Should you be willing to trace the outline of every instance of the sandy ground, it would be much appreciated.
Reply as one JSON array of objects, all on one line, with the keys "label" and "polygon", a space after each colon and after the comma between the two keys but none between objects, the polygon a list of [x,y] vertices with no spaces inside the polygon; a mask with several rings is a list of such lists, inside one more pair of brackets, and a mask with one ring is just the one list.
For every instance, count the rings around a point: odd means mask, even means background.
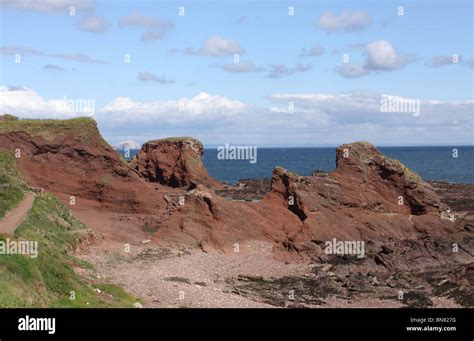
[{"label": "sandy ground", "polygon": [[0,233],[8,234],[12,236],[15,230],[21,223],[26,216],[33,205],[34,200],[36,195],[33,193],[27,193],[19,205],[9,212],[7,214],[0,222]]},{"label": "sandy ground", "polygon": [[[84,245],[78,248],[77,256],[94,265],[94,270],[79,269],[83,275],[94,277],[120,286],[140,300],[145,308],[266,308],[282,306],[273,301],[266,303],[260,294],[259,281],[290,277],[299,279],[314,275],[314,265],[306,263],[285,263],[274,258],[271,243],[261,241],[250,241],[240,245],[239,252],[221,253],[207,253],[198,248],[185,247],[178,245],[163,244],[154,234],[143,229],[144,222],[151,217],[115,212],[97,212],[93,210],[76,211],[73,214],[97,233],[98,237],[92,245]],[[323,308],[365,308],[404,307],[403,303],[392,299],[381,299],[374,297],[356,297],[346,299],[340,296],[324,297],[324,304],[317,305],[305,304],[306,307]],[[440,297],[433,297],[433,307],[460,307],[451,300]],[[235,284],[247,284],[246,277],[256,281],[257,285],[247,294],[236,290]],[[280,289],[270,289],[275,296],[285,297],[289,294],[280,287]],[[289,299],[286,305],[293,306]]]},{"label": "sandy ground", "polygon": [[[124,251],[124,245],[116,242],[107,241],[89,249],[88,253],[80,256],[95,265],[97,273],[101,277],[123,286],[129,293],[142,298],[144,307],[191,307],[198,308],[210,307],[235,308],[274,307],[267,304],[254,301],[230,292],[226,279],[241,276],[269,277],[286,275],[291,276],[297,276],[310,271],[310,266],[306,264],[286,264],[271,258],[271,245],[263,242],[254,241],[242,246],[238,253],[232,254],[212,254],[203,252],[199,249],[171,249],[149,244],[131,247],[128,253]],[[108,244],[108,250],[104,250],[103,245]]]},{"label": "sandy ground", "polygon": [[[151,243],[130,246],[129,252],[125,252],[125,244],[116,241],[104,240],[98,244],[82,251],[78,256],[94,265],[95,271],[83,270],[85,275],[92,276],[119,285],[140,300],[145,308],[274,308],[278,306],[265,303],[258,299],[254,299],[234,293],[227,280],[241,278],[279,278],[287,276],[302,277],[312,272],[312,264],[286,264],[271,258],[271,245],[260,241],[252,241],[242,247],[239,253],[231,254],[220,254],[206,253],[198,249],[185,249],[164,247]],[[395,300],[384,300],[376,298],[360,298],[349,300],[336,297],[327,297],[323,305],[304,305],[313,308],[397,308],[405,306]],[[460,307],[448,299],[435,297],[433,307]],[[292,306],[290,300],[287,305]]]},{"label": "sandy ground", "polygon": [[[217,253],[207,253],[198,248],[184,248],[177,246],[162,246],[153,242],[130,244],[108,239],[104,239],[93,245],[81,249],[77,256],[93,264],[95,270],[81,270],[83,275],[89,276],[119,285],[131,294],[138,298],[145,308],[269,308],[282,307],[275,301],[266,303],[260,294],[257,285],[249,295],[235,292],[234,283],[246,284],[248,279],[257,281],[277,279],[286,277],[299,278],[308,278],[314,271],[314,265],[306,263],[285,263],[272,258],[272,245],[261,241],[253,241],[241,246],[239,252],[223,254]],[[391,299],[382,299],[365,295],[348,299],[337,295],[324,298],[324,304],[305,304],[304,307],[317,308],[398,308],[406,306],[401,302]],[[459,308],[460,306],[450,299],[443,297],[432,297],[433,303],[432,307]],[[288,296],[287,288],[272,292],[281,296]],[[284,306],[300,306],[290,300]]]},{"label": "sandy ground", "polygon": [[213,307],[232,308],[245,307],[249,308],[274,306],[257,302],[229,291],[226,279],[238,277],[238,275],[274,277],[297,275],[309,272],[312,268],[307,264],[286,264],[273,258],[271,244],[259,241],[253,241],[240,246],[238,253],[205,253],[199,248],[184,248],[178,245],[164,245],[152,234],[145,232],[141,227],[146,219],[143,215],[125,214],[114,212],[102,212],[98,213],[93,210],[75,210],[74,215],[89,227],[102,236],[94,245],[81,248],[77,256],[92,263],[97,270],[86,275],[96,276],[121,286],[131,294],[141,299],[144,307]]}]

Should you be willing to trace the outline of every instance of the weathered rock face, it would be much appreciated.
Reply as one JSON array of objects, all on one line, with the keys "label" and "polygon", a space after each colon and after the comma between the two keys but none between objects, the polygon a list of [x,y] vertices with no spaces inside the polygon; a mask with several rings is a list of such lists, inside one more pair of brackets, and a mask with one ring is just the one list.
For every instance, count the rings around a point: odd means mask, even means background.
[{"label": "weathered rock face", "polygon": [[372,145],[365,143],[356,143],[342,146],[337,151],[337,169],[329,174],[319,173],[310,176],[300,176],[277,166],[274,171],[270,191],[262,201],[257,203],[242,203],[226,199],[215,193],[229,193],[228,190],[215,191],[200,185],[186,195],[186,203],[177,210],[159,233],[164,239],[173,235],[173,241],[178,241],[183,234],[198,241],[203,249],[230,250],[233,244],[249,239],[272,240],[275,244],[274,252],[308,256],[315,259],[326,260],[331,257],[324,253],[324,243],[335,239],[342,241],[364,241],[367,246],[368,265],[398,268],[411,268],[422,267],[431,262],[454,261],[458,259],[469,260],[469,254],[463,251],[454,257],[451,246],[463,239],[462,235],[455,235],[460,229],[451,219],[446,207],[428,184],[397,161],[387,159]]},{"label": "weathered rock face", "polygon": [[[346,272],[357,272],[372,269],[387,269],[389,272],[422,269],[450,264],[468,263],[473,261],[472,250],[474,246],[474,237],[465,216],[456,220],[447,206],[443,204],[431,186],[396,160],[387,159],[373,146],[367,143],[354,143],[339,147],[337,151],[336,170],[330,173],[316,173],[311,176],[301,176],[279,167],[274,168],[271,184],[271,190],[261,203],[272,206],[278,205],[290,212],[302,222],[300,230],[305,232],[298,237],[305,238],[318,246],[314,251],[301,248],[305,243],[296,243],[294,249],[322,262],[328,262],[342,265]],[[365,257],[359,259],[345,255],[326,254],[325,250],[327,243],[334,240],[351,243],[364,242]]]},{"label": "weathered rock face", "polygon": [[447,207],[443,205],[431,186],[410,170],[397,161],[386,158],[373,146],[367,143],[354,143],[338,147],[337,152],[337,170],[328,174],[318,174],[311,176],[300,176],[278,167],[274,170],[272,180],[272,189],[264,201],[277,203],[293,212],[313,234],[318,241],[326,241],[335,238],[343,240],[362,240],[380,242],[390,239],[398,240],[419,238],[424,235],[439,236],[454,230],[454,224],[449,218]]},{"label": "weathered rock face", "polygon": [[[427,213],[440,213],[446,209],[430,185],[423,181],[420,177],[397,160],[389,159],[382,154],[371,144],[364,142],[360,142],[340,146],[337,150],[337,157],[336,161],[337,169],[334,175],[342,184],[346,183],[348,186],[344,188],[348,201],[355,207],[373,207],[383,205],[380,209],[389,212],[409,212],[414,215],[421,215]],[[357,189],[361,188],[362,192]]]},{"label": "weathered rock face", "polygon": [[141,175],[147,180],[151,182],[157,182],[161,184],[173,187],[180,187],[193,188],[200,184],[208,186],[219,186],[219,183],[211,178],[208,174],[202,162],[203,148],[202,143],[195,139],[191,138],[169,138],[166,139],[148,142],[143,145],[141,150],[136,156],[131,165]]},{"label": "weathered rock face", "polygon": [[96,206],[114,211],[133,212],[138,211],[145,212],[154,210],[162,204],[156,200],[156,191],[148,184],[132,169],[121,158],[101,137],[94,120],[74,121],[67,121],[38,122],[20,121],[16,124],[3,128],[9,132],[0,132],[0,147],[14,153],[18,152],[16,160],[29,185],[43,189],[56,194],[68,204],[70,197],[74,197],[75,205],[79,208],[86,206]]},{"label": "weathered rock face", "polygon": [[229,200],[216,195],[215,191],[199,184],[197,187],[186,194],[184,202],[162,227],[158,233],[158,236],[173,243],[180,242],[197,242],[204,251],[216,250],[222,252],[232,252],[236,244],[241,245],[250,240],[258,240],[270,242],[275,245],[274,252],[283,259],[287,257],[299,259],[298,252],[307,250],[311,246],[312,235],[297,217],[288,210],[283,209],[279,206],[269,203],[245,203]]},{"label": "weathered rock face", "polygon": [[360,240],[367,242],[367,253],[375,266],[381,264],[386,267],[422,266],[428,261],[452,260],[451,244],[456,243],[462,246],[456,257],[466,262],[471,255],[464,251],[467,238],[464,234],[454,235],[459,229],[449,212],[429,185],[397,161],[385,158],[376,148],[367,143],[356,143],[342,146],[337,149],[337,169],[329,174],[317,172],[311,176],[301,176],[278,167],[274,170],[269,193],[259,202],[240,202],[226,198],[226,193],[238,190],[224,186],[211,178],[202,163],[203,145],[192,138],[168,139],[146,143],[130,166],[101,138],[94,121],[83,120],[44,122],[19,121],[0,124],[0,147],[15,152],[18,148],[22,153],[16,162],[30,185],[53,192],[67,203],[70,196],[76,196],[76,209],[89,205],[102,214],[107,211],[153,215],[159,224],[156,234],[158,240],[187,245],[199,245],[205,250],[232,251],[234,245],[250,240],[259,240],[271,243],[275,252],[283,258],[309,257],[325,261],[324,242],[334,239],[352,241]]}]

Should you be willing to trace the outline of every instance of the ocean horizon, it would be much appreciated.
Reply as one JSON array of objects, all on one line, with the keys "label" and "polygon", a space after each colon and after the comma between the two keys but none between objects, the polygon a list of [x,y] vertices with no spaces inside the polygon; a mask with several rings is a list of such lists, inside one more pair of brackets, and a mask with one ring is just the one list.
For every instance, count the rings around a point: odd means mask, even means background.
[{"label": "ocean horizon", "polygon": [[[257,147],[257,161],[251,164],[250,160],[222,160],[218,158],[218,149],[213,147],[206,147],[204,151],[203,162],[210,175],[220,181],[235,184],[244,179],[267,179],[271,178],[274,167],[279,166],[303,176],[309,175],[316,170],[328,172],[334,170],[336,166],[336,147]],[[389,146],[377,147],[385,156],[398,160],[417,173],[426,181],[440,181],[453,183],[474,184],[474,145],[461,145],[456,147],[450,146]],[[457,157],[453,157],[453,148],[457,148]],[[131,150],[132,158],[139,150]]]}]

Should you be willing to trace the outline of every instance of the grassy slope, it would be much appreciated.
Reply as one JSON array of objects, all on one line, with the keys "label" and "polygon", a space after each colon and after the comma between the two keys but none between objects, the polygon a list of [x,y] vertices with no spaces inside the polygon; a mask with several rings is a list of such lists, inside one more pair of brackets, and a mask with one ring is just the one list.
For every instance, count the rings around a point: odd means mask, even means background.
[{"label": "grassy slope", "polygon": [[31,136],[37,137],[41,137],[50,142],[61,136],[72,134],[83,142],[88,143],[96,141],[105,146],[109,145],[101,137],[94,119],[86,117],[82,117],[64,120],[54,120],[50,119],[40,120],[23,120],[0,122],[0,134],[4,134],[12,132],[24,132]]},{"label": "grassy slope", "polygon": [[14,158],[8,153],[4,152],[0,152],[0,219],[10,210],[19,204],[19,203],[23,198],[23,191],[28,189],[27,187],[21,178],[21,176],[14,165]]},{"label": "grassy slope", "polygon": [[[23,223],[16,229],[14,237],[9,239],[37,241],[39,254],[36,259],[26,255],[0,255],[0,307],[131,307],[136,300],[117,286],[97,282],[90,278],[82,277],[74,271],[73,267],[92,268],[92,266],[71,256],[69,251],[86,235],[85,226],[74,218],[59,200],[50,193],[36,198],[33,206]],[[20,178],[13,159],[5,152],[0,151],[0,179],[9,183],[17,183],[20,188],[27,188]],[[15,196],[2,196],[0,200],[0,207],[13,207],[20,199]],[[75,300],[70,299],[71,290],[75,292]],[[100,289],[102,293],[96,293],[96,288]],[[0,236],[0,239],[5,240],[7,236]]]},{"label": "grassy slope", "polygon": [[195,141],[199,142],[199,141],[192,137],[170,137],[166,138],[153,140],[151,140],[144,143],[152,144],[156,144],[162,142],[183,142],[188,141],[195,142]]}]

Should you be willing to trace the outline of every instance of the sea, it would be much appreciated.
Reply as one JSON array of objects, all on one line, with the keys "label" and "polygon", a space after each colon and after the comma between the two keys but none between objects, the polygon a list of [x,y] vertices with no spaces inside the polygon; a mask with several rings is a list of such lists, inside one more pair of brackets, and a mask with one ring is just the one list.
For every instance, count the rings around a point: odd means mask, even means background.
[{"label": "sea", "polygon": [[[319,147],[315,148],[257,148],[257,162],[252,163],[248,160],[219,160],[217,148],[206,148],[204,152],[203,161],[210,175],[218,180],[232,184],[236,184],[242,179],[270,179],[274,166],[280,166],[301,175],[310,175],[314,170],[330,171],[334,170],[336,166],[335,162],[336,158],[335,147]],[[387,157],[397,159],[420,175],[425,180],[441,181],[455,183],[474,184],[474,146],[461,146],[457,147],[445,146],[415,146],[411,147],[381,147],[377,148]],[[132,157],[137,151],[131,151]],[[457,148],[457,155],[452,149]]]}]

